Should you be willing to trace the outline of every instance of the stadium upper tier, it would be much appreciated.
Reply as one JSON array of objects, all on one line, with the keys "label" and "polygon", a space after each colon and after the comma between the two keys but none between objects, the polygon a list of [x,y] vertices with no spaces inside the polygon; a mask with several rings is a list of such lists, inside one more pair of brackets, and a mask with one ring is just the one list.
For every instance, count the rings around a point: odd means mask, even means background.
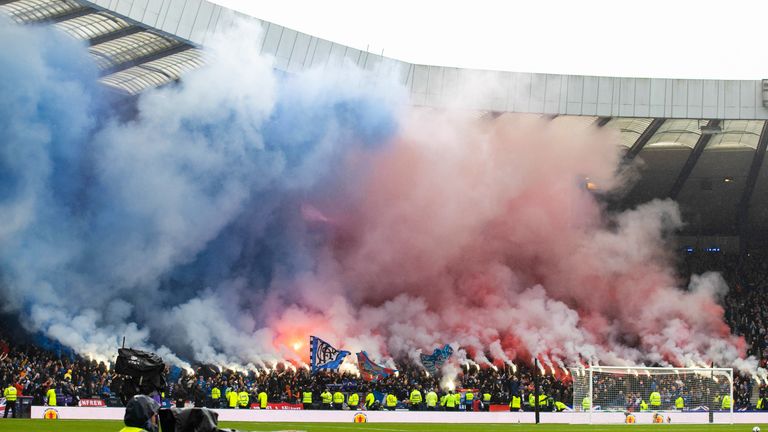
[{"label": "stadium upper tier", "polygon": [[400,81],[410,89],[412,104],[439,108],[455,101],[455,95],[470,86],[493,83],[493,87],[485,89],[492,95],[474,100],[461,98],[466,108],[491,111],[617,117],[638,117],[768,120],[768,85],[756,80],[694,80],[603,77],[488,71],[412,64],[338,44],[244,15],[204,0],[98,0],[91,2],[80,0],[0,0],[0,10],[22,23],[51,21],[75,37],[90,41],[99,65],[107,74],[103,80],[105,84],[127,94],[136,94],[149,87],[158,86],[179,78],[182,73],[202,64],[200,54],[193,46],[205,45],[212,35],[231,26],[236,19],[256,21],[264,29],[258,41],[263,53],[274,56],[276,68],[289,72],[348,61],[368,70],[393,69],[398,71]]},{"label": "stadium upper tier", "polygon": [[726,235],[750,233],[768,235],[768,171],[764,157],[768,141],[763,85],[761,81],[695,80],[602,77],[485,71],[411,64],[348,47],[241,14],[203,0],[99,0],[92,2],[77,0],[0,0],[0,13],[19,23],[50,23],[77,39],[87,41],[91,55],[102,74],[101,81],[108,89],[130,97],[149,89],[180,80],[184,73],[205,64],[200,46],[238,19],[255,20],[264,29],[258,41],[264,54],[274,56],[276,68],[289,73],[348,62],[372,71],[397,72],[402,83],[410,90],[412,104],[430,108],[456,106],[456,96],[470,87],[486,94],[479,98],[463,97],[461,108],[478,111],[491,119],[505,112],[534,113],[577,124],[616,128],[628,159],[640,158],[643,162],[639,181],[617,204],[623,208],[654,198],[676,198],[685,213],[687,234]]}]

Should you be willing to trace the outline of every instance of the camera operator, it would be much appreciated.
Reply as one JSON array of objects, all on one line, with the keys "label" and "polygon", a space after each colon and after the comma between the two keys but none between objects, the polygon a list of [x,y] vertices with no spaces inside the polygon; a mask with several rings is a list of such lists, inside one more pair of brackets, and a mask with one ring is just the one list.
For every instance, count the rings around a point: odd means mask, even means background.
[{"label": "camera operator", "polygon": [[158,420],[159,404],[154,400],[148,396],[139,394],[132,397],[127,403],[124,418],[125,427],[119,432],[159,432]]}]

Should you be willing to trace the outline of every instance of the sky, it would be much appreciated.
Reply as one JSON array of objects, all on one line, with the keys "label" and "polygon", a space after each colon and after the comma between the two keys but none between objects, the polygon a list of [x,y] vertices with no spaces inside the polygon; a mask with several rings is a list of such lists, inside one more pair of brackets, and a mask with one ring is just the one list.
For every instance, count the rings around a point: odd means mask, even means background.
[{"label": "sky", "polygon": [[213,0],[213,2],[274,23],[339,43],[412,63],[509,71],[611,76],[710,79],[768,79],[768,56],[755,54],[762,51],[764,18],[768,13],[768,2],[737,0],[728,2],[673,0],[620,1],[594,0],[571,1],[563,0],[506,1],[496,0],[413,1],[395,0],[327,0],[321,1],[299,0]]}]

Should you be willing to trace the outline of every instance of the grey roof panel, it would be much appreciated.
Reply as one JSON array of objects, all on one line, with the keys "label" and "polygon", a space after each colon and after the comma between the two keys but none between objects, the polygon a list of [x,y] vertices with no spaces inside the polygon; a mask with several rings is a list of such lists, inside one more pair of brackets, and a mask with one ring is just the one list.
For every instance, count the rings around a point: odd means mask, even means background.
[{"label": "grey roof panel", "polygon": [[110,69],[119,65],[145,58],[182,45],[180,41],[172,39],[150,31],[142,31],[92,46],[88,50],[93,56],[98,67],[102,70]]},{"label": "grey roof panel", "polygon": [[706,150],[721,149],[756,149],[764,123],[764,121],[756,120],[724,120],[722,128],[722,132],[713,136],[706,149]]},{"label": "grey roof panel", "polygon": [[76,39],[86,40],[90,40],[94,39],[129,28],[131,25],[123,19],[104,12],[98,12],[62,21],[54,25]]},{"label": "grey roof panel", "polygon": [[671,119],[664,122],[660,127],[658,131],[654,134],[646,145],[647,149],[656,148],[693,148],[701,135],[701,127],[706,121],[691,119]]},{"label": "grey roof panel", "polygon": [[131,95],[136,95],[147,89],[164,85],[179,79],[183,74],[201,67],[204,63],[202,50],[197,49],[190,49],[167,56],[105,76],[99,82],[117,91]]},{"label": "grey roof panel", "polygon": [[568,125],[574,127],[582,128],[586,128],[594,125],[598,117],[594,116],[588,116],[566,115],[559,115],[552,120],[553,123]]},{"label": "grey roof panel", "polygon": [[85,7],[73,0],[20,0],[0,5],[0,12],[5,14],[18,23],[25,24],[39,22],[71,14],[85,9]]},{"label": "grey roof panel", "polygon": [[616,117],[618,118],[613,118],[604,126],[608,128],[618,129],[620,133],[620,145],[629,148],[631,148],[643,132],[648,128],[653,119],[646,118]]},{"label": "grey roof panel", "polygon": [[137,66],[101,78],[100,82],[108,87],[129,95],[136,95],[147,89],[161,86],[172,81],[169,77],[160,72],[150,70]]}]

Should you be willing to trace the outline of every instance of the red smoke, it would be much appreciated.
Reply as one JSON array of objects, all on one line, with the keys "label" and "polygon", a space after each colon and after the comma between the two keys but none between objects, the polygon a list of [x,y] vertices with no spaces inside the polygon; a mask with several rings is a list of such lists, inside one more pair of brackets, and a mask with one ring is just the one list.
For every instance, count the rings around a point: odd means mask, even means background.
[{"label": "red smoke", "polygon": [[454,114],[414,111],[408,115],[398,139],[376,157],[366,178],[361,179],[355,200],[340,196],[336,206],[313,208],[312,213],[333,218],[337,225],[317,261],[317,271],[295,282],[299,295],[298,304],[274,319],[274,329],[293,338],[298,329],[329,338],[348,350],[366,349],[375,357],[412,356],[419,350],[426,352],[443,343],[458,343],[475,357],[529,361],[537,355],[545,365],[588,363],[667,363],[684,366],[711,362],[730,363],[743,353],[743,340],[731,336],[715,297],[725,286],[720,278],[712,275],[696,280],[689,293],[678,288],[669,247],[662,235],[681,224],[676,204],[655,201],[623,214],[607,215],[586,185],[587,181],[604,192],[623,185],[617,174],[620,157],[616,133],[560,119],[551,120],[525,116],[504,115],[492,121]]}]

